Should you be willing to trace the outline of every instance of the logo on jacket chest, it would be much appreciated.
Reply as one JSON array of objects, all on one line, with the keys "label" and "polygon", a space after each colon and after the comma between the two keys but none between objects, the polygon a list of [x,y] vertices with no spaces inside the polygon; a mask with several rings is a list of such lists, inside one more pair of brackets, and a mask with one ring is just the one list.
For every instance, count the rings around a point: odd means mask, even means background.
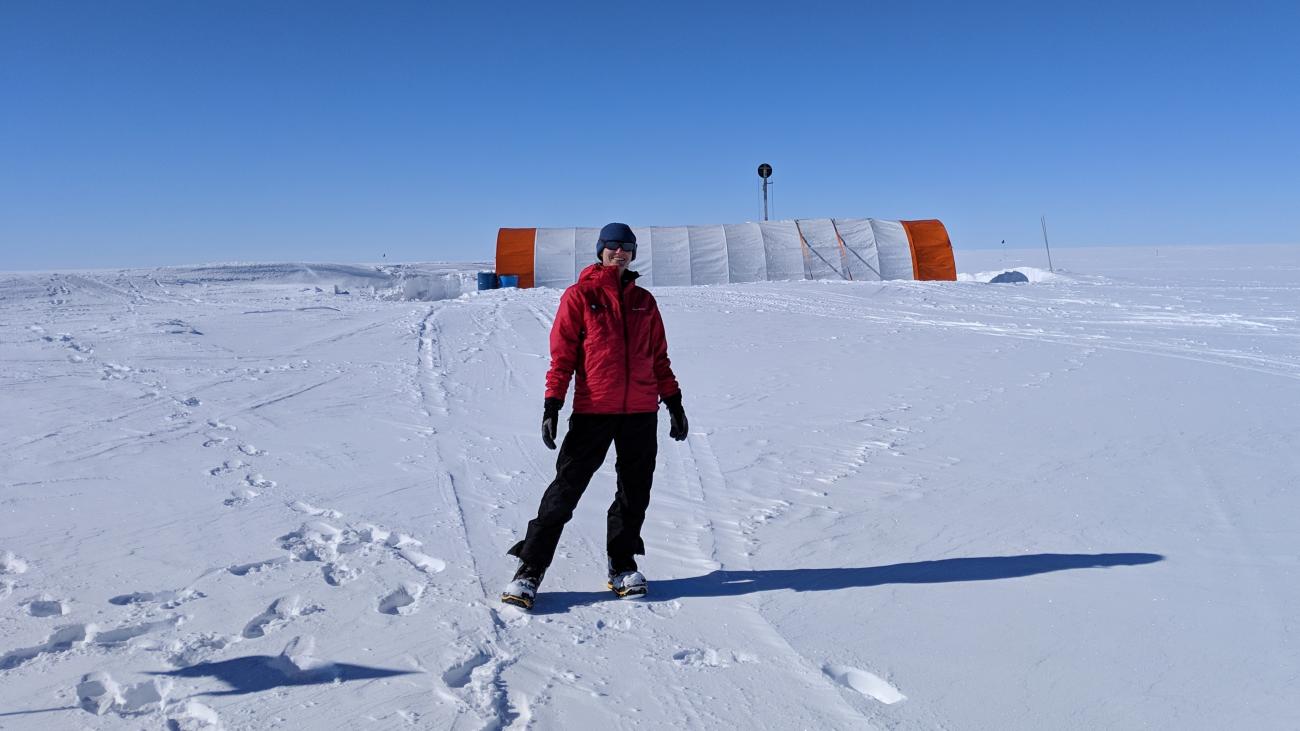
[{"label": "logo on jacket chest", "polygon": [[[612,314],[616,311],[613,305],[600,302],[588,302],[588,310],[594,315],[602,315],[608,313]],[[625,311],[629,313],[644,313],[650,311],[650,306],[646,304],[632,305],[625,308]]]}]

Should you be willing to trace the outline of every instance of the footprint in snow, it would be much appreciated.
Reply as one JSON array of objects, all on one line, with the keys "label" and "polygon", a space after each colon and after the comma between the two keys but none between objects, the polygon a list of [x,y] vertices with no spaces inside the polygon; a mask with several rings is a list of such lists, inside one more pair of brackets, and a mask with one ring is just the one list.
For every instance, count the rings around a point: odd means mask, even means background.
[{"label": "footprint in snow", "polygon": [[119,627],[111,630],[99,631],[93,636],[93,644],[108,647],[124,644],[138,637],[157,632],[178,627],[188,619],[182,615],[176,615],[160,620]]},{"label": "footprint in snow", "polygon": [[635,602],[624,603],[623,605],[630,609],[647,611],[654,616],[661,619],[670,619],[676,616],[680,612],[681,606],[681,602],[675,599],[664,602],[655,602],[651,603]]},{"label": "footprint in snow", "polygon": [[616,631],[626,631],[631,629],[632,623],[631,618],[624,617],[620,619],[612,621],[608,621],[602,618],[597,620],[594,627],[598,631],[609,629]]},{"label": "footprint in snow", "polygon": [[334,562],[338,559],[340,548],[345,538],[344,531],[323,521],[313,521],[302,525],[299,529],[279,538],[281,548],[289,551],[294,558],[304,561]]},{"label": "footprint in snow", "polygon": [[95,635],[96,627],[92,624],[74,624],[57,627],[43,643],[32,647],[15,649],[0,656],[0,671],[14,669],[43,654],[58,654],[84,645]]},{"label": "footprint in snow", "polygon": [[275,481],[269,480],[263,477],[262,473],[254,473],[245,476],[245,484],[252,488],[265,489],[274,488],[277,484]]},{"label": "footprint in snow", "polygon": [[163,322],[155,323],[155,326],[161,328],[165,334],[182,334],[203,335],[203,333],[185,321],[180,319],[174,319]]},{"label": "footprint in snow", "polygon": [[442,560],[409,548],[398,549],[398,554],[416,568],[421,571],[427,574],[439,573],[445,570],[447,564]]},{"label": "footprint in snow", "polygon": [[46,594],[42,595],[25,600],[21,604],[30,616],[37,617],[54,617],[63,616],[69,612],[69,604],[63,600],[56,599]]},{"label": "footprint in snow", "polygon": [[495,622],[506,627],[513,628],[528,625],[532,619],[530,612],[513,605],[497,603],[490,606],[490,610],[493,615]]},{"label": "footprint in snow", "polygon": [[102,370],[101,380],[122,380],[128,377],[132,369],[128,366],[121,365],[113,363],[106,363]]},{"label": "footprint in snow", "polygon": [[343,517],[342,513],[336,510],[319,508],[303,501],[295,501],[287,503],[288,507],[296,512],[316,517],[322,517],[330,519],[338,519]]},{"label": "footprint in snow", "polygon": [[462,656],[442,673],[442,680],[449,688],[456,689],[465,688],[471,681],[475,670],[486,665],[492,661],[492,655],[480,648],[472,648],[462,651]]},{"label": "footprint in snow", "polygon": [[446,567],[446,563],[442,560],[420,552],[418,548],[422,547],[422,543],[406,534],[398,533],[391,533],[385,541],[388,546],[392,548],[405,560],[424,573],[429,574],[442,572]]},{"label": "footprint in snow", "polygon": [[123,717],[133,717],[155,712],[161,712],[168,704],[168,699],[175,682],[169,678],[155,678],[122,688],[107,672],[96,672],[83,676],[75,689],[79,707],[95,715],[104,715],[113,712]]},{"label": "footprint in snow", "polygon": [[239,451],[250,456],[258,456],[265,455],[266,452],[251,444],[240,444],[238,447]]},{"label": "footprint in snow", "polygon": [[231,497],[227,498],[223,501],[223,505],[230,507],[238,507],[246,504],[261,494],[247,487],[231,491]]},{"label": "footprint in snow", "polygon": [[237,642],[242,641],[241,637],[214,633],[203,633],[196,635],[191,635],[183,640],[174,640],[167,645],[168,661],[173,667],[182,668],[191,666],[205,660],[212,655]]},{"label": "footprint in snow", "polygon": [[166,728],[178,731],[219,731],[224,728],[219,714],[211,707],[192,699],[188,699],[183,703],[170,704],[166,709],[167,717],[167,724]]},{"label": "footprint in snow", "polygon": [[80,708],[95,715],[103,715],[111,710],[121,702],[121,688],[106,671],[84,675],[75,690]]},{"label": "footprint in snow", "polygon": [[906,700],[906,696],[891,684],[872,673],[855,667],[829,664],[823,665],[823,672],[838,684],[885,704],[893,704]]},{"label": "footprint in snow", "polygon": [[327,583],[332,586],[341,586],[355,580],[361,575],[362,571],[341,561],[337,561],[325,565],[322,570],[323,575]]},{"label": "footprint in snow", "polygon": [[249,621],[242,632],[242,636],[246,639],[254,639],[259,638],[287,623],[295,617],[312,614],[324,610],[317,605],[303,606],[299,595],[289,595],[280,598],[275,601],[263,612]]},{"label": "footprint in snow", "polygon": [[42,336],[42,340],[49,342],[55,342],[63,344],[68,349],[88,355],[94,352],[92,347],[77,342],[72,335],[65,333],[61,333],[56,336],[50,336],[46,335]]},{"label": "footprint in snow", "polygon": [[707,667],[726,667],[727,663],[722,660],[718,651],[711,648],[691,648],[678,651],[672,655],[672,659],[684,667],[702,668]]},{"label": "footprint in snow", "polygon": [[237,429],[235,426],[224,423],[218,420],[210,420],[206,422],[208,426],[215,429],[231,431],[236,431]]},{"label": "footprint in snow", "polygon": [[411,582],[404,582],[400,587],[379,600],[377,609],[380,613],[405,616],[415,613],[418,609],[418,603],[423,594],[425,589],[423,585]]},{"label": "footprint in snow", "polygon": [[219,476],[248,466],[246,463],[238,459],[226,461],[220,466],[209,469],[207,473],[211,476]]},{"label": "footprint in snow", "polygon": [[[373,524],[363,524],[356,530],[349,530],[343,537],[343,550],[354,550],[356,541],[372,544],[381,544],[392,550],[401,558],[423,573],[428,574],[440,573],[446,569],[446,562],[439,558],[426,554],[419,550],[423,546],[420,541],[404,533],[391,532]],[[322,523],[309,525],[329,525]]]},{"label": "footprint in snow", "polygon": [[251,573],[258,573],[278,567],[289,563],[292,559],[283,556],[270,559],[244,564],[228,566],[226,570],[233,575],[238,576],[245,576]]},{"label": "footprint in snow", "polygon": [[127,606],[139,604],[156,603],[164,609],[173,609],[185,603],[206,597],[205,593],[192,589],[182,590],[164,590],[153,592],[136,592],[115,596],[109,599],[109,603],[118,606]]},{"label": "footprint in snow", "polygon": [[357,535],[358,539],[366,543],[375,544],[386,544],[392,533],[378,525],[367,523],[363,523],[356,526]]},{"label": "footprint in snow", "polygon": [[211,437],[204,441],[202,446],[206,448],[210,447],[219,446],[230,440],[228,437],[221,436],[219,437]]}]

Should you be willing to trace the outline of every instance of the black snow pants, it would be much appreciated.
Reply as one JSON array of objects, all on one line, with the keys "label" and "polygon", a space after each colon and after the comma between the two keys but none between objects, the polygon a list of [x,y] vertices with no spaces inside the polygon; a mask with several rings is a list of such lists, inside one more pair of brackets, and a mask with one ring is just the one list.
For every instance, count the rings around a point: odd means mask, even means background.
[{"label": "black snow pants", "polygon": [[533,567],[545,569],[551,564],[562,532],[594,474],[603,463],[612,441],[616,452],[617,490],[607,514],[607,553],[617,569],[630,563],[635,568],[632,556],[645,553],[644,544],[640,534],[649,500],[657,452],[657,412],[632,414],[573,414],[557,458],[557,475],[542,497],[536,518],[529,522],[525,538],[507,551]]}]

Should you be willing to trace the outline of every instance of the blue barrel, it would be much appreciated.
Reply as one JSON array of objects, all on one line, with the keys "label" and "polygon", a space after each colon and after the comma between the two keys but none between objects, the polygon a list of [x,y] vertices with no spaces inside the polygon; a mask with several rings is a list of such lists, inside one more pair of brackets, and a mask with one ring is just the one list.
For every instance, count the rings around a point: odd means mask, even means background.
[{"label": "blue barrel", "polygon": [[495,289],[499,286],[496,273],[490,271],[484,272],[480,271],[477,276],[478,291]]},{"label": "blue barrel", "polygon": [[503,274],[498,275],[499,285],[502,288],[518,288],[519,276],[510,274]]}]

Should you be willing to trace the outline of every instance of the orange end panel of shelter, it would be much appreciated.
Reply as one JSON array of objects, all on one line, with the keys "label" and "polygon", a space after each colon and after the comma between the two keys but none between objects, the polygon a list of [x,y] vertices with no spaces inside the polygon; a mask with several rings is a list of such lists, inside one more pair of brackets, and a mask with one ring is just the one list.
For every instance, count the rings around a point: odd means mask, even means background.
[{"label": "orange end panel of shelter", "polygon": [[496,251],[496,274],[510,274],[519,275],[519,288],[532,288],[534,284],[534,257],[536,228],[499,228]]},{"label": "orange end panel of shelter", "polygon": [[914,266],[914,276],[916,280],[935,280],[956,281],[956,267],[949,235],[941,221],[934,219],[913,221],[901,221],[909,240]]}]

